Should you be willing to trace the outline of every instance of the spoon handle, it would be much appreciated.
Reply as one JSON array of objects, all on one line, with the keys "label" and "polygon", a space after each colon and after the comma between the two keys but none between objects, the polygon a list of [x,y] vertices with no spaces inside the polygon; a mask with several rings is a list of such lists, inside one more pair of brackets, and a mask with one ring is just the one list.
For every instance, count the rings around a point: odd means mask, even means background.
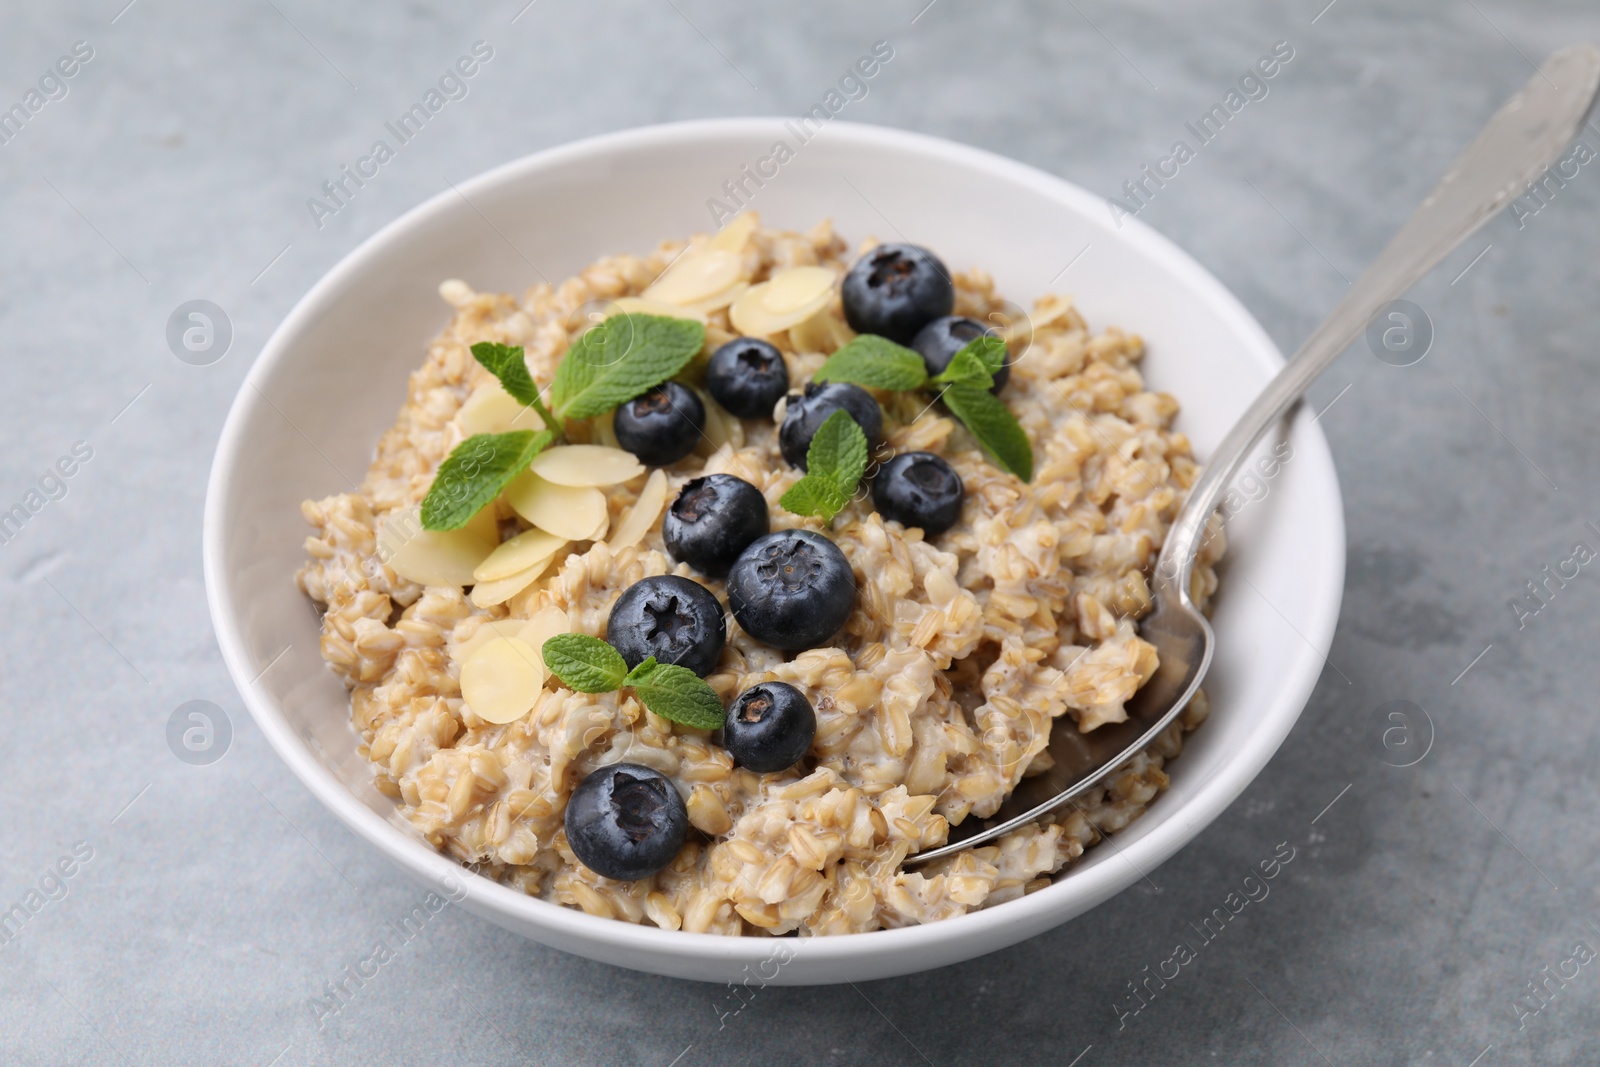
[{"label": "spoon handle", "polygon": [[1444,257],[1528,187],[1576,136],[1600,86],[1600,49],[1585,42],[1554,53],[1533,78],[1501,107],[1340,302],[1245,412],[1217,448],[1191,490],[1172,527],[1156,567],[1155,581],[1188,602],[1189,577],[1208,517],[1217,509],[1230,481],[1254,445],[1389,302],[1402,295]]}]

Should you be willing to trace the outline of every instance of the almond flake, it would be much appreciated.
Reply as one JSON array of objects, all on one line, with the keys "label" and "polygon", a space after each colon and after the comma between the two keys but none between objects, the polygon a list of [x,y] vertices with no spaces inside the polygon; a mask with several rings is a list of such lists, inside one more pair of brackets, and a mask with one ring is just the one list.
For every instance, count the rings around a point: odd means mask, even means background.
[{"label": "almond flake", "polygon": [[500,637],[519,637],[528,623],[520,619],[504,619],[483,622],[468,640],[456,644],[453,657],[458,664],[464,664],[490,640]]},{"label": "almond flake", "polygon": [[523,591],[542,575],[554,559],[552,555],[523,570],[505,578],[480,582],[474,586],[470,598],[473,604],[482,608],[492,607],[506,602]]},{"label": "almond flake", "polygon": [[742,252],[759,225],[759,215],[755,212],[747,211],[741,213],[731,220],[710,239],[709,247],[734,252]]},{"label": "almond flake", "polygon": [[773,281],[751,286],[730,307],[729,316],[733,326],[746,336],[767,337],[799,324],[826,307],[834,295],[831,288],[823,290],[809,302],[787,310],[775,310],[767,305],[766,298]]},{"label": "almond flake", "polygon": [[559,607],[548,606],[537,612],[526,622],[515,620],[520,629],[516,636],[534,650],[543,667],[542,648],[547,639],[571,631],[570,621],[565,611]]},{"label": "almond flake", "polygon": [[825,307],[811,317],[789,328],[789,340],[797,352],[831,354],[846,343],[854,334],[829,308]]},{"label": "almond flake", "polygon": [[701,399],[705,416],[701,435],[693,450],[694,454],[703,458],[708,457],[731,441],[731,431],[728,423],[736,417],[727,413],[706,394],[697,388],[693,390]]},{"label": "almond flake", "polygon": [[633,454],[620,449],[594,445],[566,445],[547,449],[533,459],[530,469],[540,477],[558,485],[577,487],[603,487],[626,482],[644,473],[646,469]]},{"label": "almond flake", "polygon": [[609,317],[616,314],[643,314],[686,319],[705,324],[706,316],[702,313],[685,307],[640,297],[622,297],[606,305],[603,317]]},{"label": "almond flake", "polygon": [[526,407],[506,392],[498,382],[488,382],[475,389],[455,415],[455,421],[465,436],[483,433],[502,433],[514,430],[538,430],[544,428],[542,420],[531,406]]},{"label": "almond flake", "polygon": [[827,267],[803,266],[786,269],[772,276],[763,299],[764,308],[775,313],[789,313],[814,304],[819,298],[831,295],[836,278],[836,273]]},{"label": "almond flake", "polygon": [[485,508],[462,529],[447,531],[430,531],[421,526],[420,507],[413,506],[390,513],[381,520],[377,535],[378,558],[403,578],[421,585],[462,586],[474,584],[473,572],[495,549],[498,537],[491,508]]},{"label": "almond flake", "polygon": [[729,306],[747,291],[750,286],[748,282],[738,281],[723,291],[713,296],[686,306],[687,308],[708,316],[713,312]]},{"label": "almond flake", "polygon": [[656,469],[648,478],[636,502],[618,524],[608,544],[613,553],[638,544],[649,531],[661,513],[666,502],[667,480],[663,471]]},{"label": "almond flake", "polygon": [[529,470],[515,477],[505,490],[506,500],[519,515],[542,530],[568,540],[584,540],[607,515],[607,499],[599,488],[560,485],[543,478]]},{"label": "almond flake", "polygon": [[477,582],[497,581],[520,573],[550,558],[567,543],[567,539],[540,529],[526,531],[501,544],[474,569],[472,577]]},{"label": "almond flake", "polygon": [[1052,324],[1065,317],[1074,310],[1075,304],[1073,296],[1062,294],[1048,294],[1036,301],[1034,313],[1028,317],[1035,329]]},{"label": "almond flake", "polygon": [[507,724],[523,717],[537,700],[544,683],[545,671],[542,661],[529,646],[518,638],[496,637],[483,645],[460,669],[460,683],[463,699],[478,717],[493,724]]},{"label": "almond flake", "polygon": [[740,281],[741,257],[734,252],[713,248],[686,252],[664,271],[641,295],[642,299],[658,301],[686,308],[721,293]]},{"label": "almond flake", "polygon": [[582,540],[595,541],[603,541],[610,527],[610,515],[608,509],[602,512],[597,522]]}]

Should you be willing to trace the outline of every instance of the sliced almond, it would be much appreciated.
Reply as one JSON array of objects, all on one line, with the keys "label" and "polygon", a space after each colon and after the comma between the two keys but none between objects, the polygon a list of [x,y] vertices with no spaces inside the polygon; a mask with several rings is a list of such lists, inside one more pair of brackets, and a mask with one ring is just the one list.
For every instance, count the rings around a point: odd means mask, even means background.
[{"label": "sliced almond", "polygon": [[558,607],[548,606],[535,613],[529,620],[516,622],[522,628],[516,636],[534,650],[543,667],[542,648],[548,638],[571,631],[570,621],[565,611]]},{"label": "sliced almond", "polygon": [[518,638],[496,636],[481,647],[460,668],[460,684],[463,698],[477,716],[493,724],[510,724],[525,715],[537,700],[545,679],[545,669],[541,658],[525,643]]},{"label": "sliced almond", "polygon": [[646,469],[633,454],[620,449],[597,445],[569,445],[550,448],[537,455],[529,468],[541,478],[559,485],[575,487],[604,487],[625,482],[644,473]]},{"label": "sliced almond", "polygon": [[601,514],[599,519],[583,540],[599,542],[604,541],[610,526],[610,515],[608,509]]},{"label": "sliced almond", "polygon": [[505,578],[480,582],[474,586],[470,598],[474,605],[483,608],[492,607],[506,602],[526,589],[546,571],[555,557],[552,555],[541,560],[532,566]]},{"label": "sliced almond", "polygon": [[622,297],[608,304],[605,309],[605,318],[617,314],[643,314],[688,319],[705,325],[706,319],[705,314],[689,308],[642,297]]},{"label": "sliced almond", "polygon": [[543,422],[531,406],[526,407],[511,396],[496,382],[489,382],[478,387],[463,404],[454,418],[466,436],[482,433],[499,433],[524,429],[543,429]]},{"label": "sliced almond", "polygon": [[620,449],[620,443],[616,437],[613,423],[614,417],[614,411],[598,417],[590,423],[592,434],[598,443],[607,447]]},{"label": "sliced almond", "polygon": [[826,297],[831,295],[837,276],[834,271],[826,267],[810,266],[788,268],[772,276],[762,300],[765,308],[774,313],[791,313],[803,307],[811,307],[822,297],[825,304]]},{"label": "sliced almond", "polygon": [[751,237],[759,226],[759,214],[747,211],[738,215],[727,223],[709,240],[709,247],[735,252],[740,252],[745,248]]},{"label": "sliced almond", "polygon": [[419,507],[413,506],[387,514],[379,524],[377,536],[378,557],[402,578],[425,586],[434,585],[462,587],[474,583],[473,571],[494,551],[498,537],[491,508],[485,508],[460,530],[433,531],[422,528]]},{"label": "sliced almond", "polygon": [[527,624],[527,620],[514,619],[483,621],[470,638],[457,644],[454,650],[454,658],[460,664],[464,664],[490,640],[500,637],[519,637]]},{"label": "sliced almond", "polygon": [[704,458],[714,454],[717,450],[730,442],[731,436],[730,422],[736,418],[723,410],[720,405],[713,403],[708,395],[695,388],[695,393],[701,397],[705,417],[700,438],[693,449],[693,453]]},{"label": "sliced almond", "polygon": [[526,531],[501,544],[474,569],[473,578],[479,582],[495,581],[520,573],[551,557],[566,544],[567,539],[541,529]]},{"label": "sliced almond", "polygon": [[731,323],[742,335],[763,337],[778,332],[782,327],[773,328],[770,324],[774,317],[766,311],[762,302],[768,282],[750,286],[731,306],[728,313]]},{"label": "sliced almond", "polygon": [[740,281],[741,258],[736,252],[713,248],[685,252],[641,294],[641,298],[681,306],[690,306],[720,294]]},{"label": "sliced almond", "polygon": [[529,470],[515,477],[505,490],[506,500],[517,513],[540,529],[568,540],[585,540],[607,513],[607,499],[599,488],[566,486],[549,481]]},{"label": "sliced almond", "polygon": [[667,480],[663,471],[657,469],[651,473],[634,504],[618,524],[608,544],[613,552],[638,544],[654,525],[656,519],[661,513],[666,502]]},{"label": "sliced almond", "polygon": [[[827,306],[833,295],[831,287],[817,294],[808,302],[783,310],[775,310],[768,306],[766,299],[770,288],[774,283],[770,281],[749,287],[730,307],[729,316],[733,326],[746,336],[768,337],[803,322]],[[791,298],[797,290],[791,288],[788,293]],[[822,268],[795,268],[808,270]]]},{"label": "sliced almond", "polygon": [[831,354],[849,340],[853,333],[827,306],[804,321],[793,326],[788,330],[790,342],[797,352]]},{"label": "sliced almond", "polygon": [[723,291],[713,296],[686,306],[691,309],[708,316],[713,312],[729,306],[747,291],[750,287],[749,283],[740,280]]},{"label": "sliced almond", "polygon": [[1075,302],[1071,295],[1051,293],[1036,300],[1034,312],[1028,317],[1035,329],[1050,325],[1067,316],[1074,310]]}]

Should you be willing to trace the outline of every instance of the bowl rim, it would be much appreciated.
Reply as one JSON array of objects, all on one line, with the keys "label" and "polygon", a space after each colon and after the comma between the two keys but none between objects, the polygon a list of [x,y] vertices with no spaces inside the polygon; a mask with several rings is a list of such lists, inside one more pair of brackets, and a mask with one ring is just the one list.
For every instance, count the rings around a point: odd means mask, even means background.
[{"label": "bowl rim", "polygon": [[[346,826],[418,880],[442,886],[457,887],[471,910],[527,935],[530,929],[545,932],[556,945],[582,942],[606,947],[613,959],[630,950],[679,960],[753,964],[770,958],[775,944],[789,944],[813,966],[857,962],[868,956],[909,955],[950,940],[982,947],[962,953],[964,959],[1002,948],[1091,909],[1126,887],[1128,878],[1109,862],[1087,866],[1041,890],[994,906],[929,923],[865,932],[782,940],[675,931],[599,917],[527,895],[478,874],[433,849],[369,808],[326,768],[260,686],[238,623],[241,616],[223,573],[226,482],[243,447],[247,416],[264,402],[257,383],[268,378],[306,325],[337,298],[347,280],[381,262],[388,247],[403,241],[418,224],[458,202],[543,169],[608,155],[620,149],[639,150],[710,137],[777,135],[786,120],[780,116],[688,120],[626,129],[558,145],[505,162],[433,195],[364,239],[312,285],[279,324],[253,361],[227,413],[207,480],[202,549],[208,605],[224,662],[252,718],[289,769]],[[1224,811],[1259,773],[1296,723],[1326,663],[1302,659],[1293,664],[1259,728],[1184,804],[1117,851],[1147,872],[1183,847]],[[937,157],[1031,189],[1093,217],[1105,208],[1101,197],[1040,169],[986,150],[907,130],[834,120],[820,135]],[[1136,218],[1123,218],[1116,235],[1179,276],[1239,335],[1253,340],[1248,353],[1271,375],[1283,365],[1283,357],[1263,328],[1227,288],[1179,246]],[[1303,636],[1313,650],[1330,646],[1342,599],[1345,533],[1342,498],[1328,445],[1319,427],[1297,416],[1296,431],[1309,430],[1313,465],[1325,466],[1332,494],[1337,565],[1310,576],[1313,625]]]}]

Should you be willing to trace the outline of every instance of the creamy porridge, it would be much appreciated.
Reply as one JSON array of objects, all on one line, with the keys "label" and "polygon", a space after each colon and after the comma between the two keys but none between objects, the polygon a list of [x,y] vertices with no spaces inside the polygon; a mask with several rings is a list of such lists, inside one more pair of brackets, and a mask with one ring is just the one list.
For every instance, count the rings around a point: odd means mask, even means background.
[{"label": "creamy porridge", "polygon": [[[826,221],[805,234],[770,230],[744,215],[715,236],[602,259],[556,287],[540,283],[519,298],[446,281],[439,290],[455,315],[429,349],[359,491],[302,504],[312,528],[299,586],[323,608],[322,655],[352,690],[352,717],[377,785],[430,843],[478,871],[531,895],[600,916],[719,934],[837,934],[926,922],[1003,902],[1040,888],[1098,839],[1129,824],[1167,785],[1163,767],[1208,712],[1204,694],[1132,765],[1055,819],[911,871],[906,856],[944,844],[950,824],[993,813],[1024,774],[1039,769],[1051,727],[1086,731],[1124,719],[1123,706],[1157,664],[1134,624],[1151,605],[1146,577],[1197,467],[1186,438],[1171,428],[1177,401],[1143,388],[1140,338],[1112,328],[1094,334],[1069,299],[1051,294],[1017,316],[980,268],[952,272],[914,246],[847,246]],[[611,368],[598,362],[562,395],[557,368],[585,330],[608,314],[603,327],[637,345],[688,341],[695,354],[666,381],[600,415],[587,413]],[[543,413],[511,396],[521,365],[565,435],[533,441],[531,466],[484,483],[504,455],[462,444],[476,434],[521,444],[547,428]],[[599,647],[557,635],[605,637],[622,655],[583,686],[555,652]],[[1191,587],[1202,606],[1214,590],[1223,538],[1207,537]],[[701,727],[671,699],[706,702],[706,685],[729,716],[723,729]],[[821,575],[796,604],[777,600],[792,558]],[[568,803],[587,781],[596,819],[578,835]],[[1032,454],[1018,460],[1015,434],[990,422],[996,406],[1009,412]],[[870,384],[879,357],[909,377],[887,388]],[[616,834],[634,866],[594,858]],[[894,337],[868,346],[851,326],[869,320]],[[638,665],[644,652],[678,665],[672,678]],[[975,376],[940,395],[939,368]],[[1004,362],[973,371],[971,354],[999,351]],[[452,499],[435,476],[454,451]],[[848,455],[863,442],[871,455],[863,478]],[[877,288],[848,308],[851,279]],[[804,388],[829,359],[831,385]],[[714,531],[688,529],[724,506]],[[927,341],[930,309],[948,336]]]}]

